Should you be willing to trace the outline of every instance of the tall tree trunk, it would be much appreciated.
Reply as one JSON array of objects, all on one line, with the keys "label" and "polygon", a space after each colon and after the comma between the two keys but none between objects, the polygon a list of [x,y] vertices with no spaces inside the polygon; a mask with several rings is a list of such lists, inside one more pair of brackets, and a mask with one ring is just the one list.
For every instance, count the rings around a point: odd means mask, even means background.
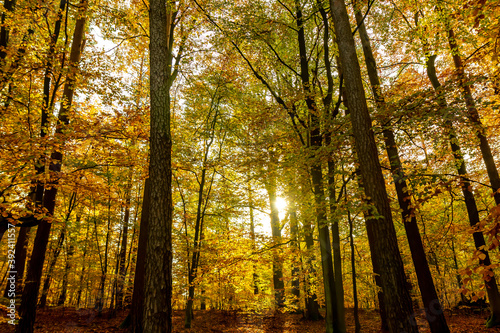
[{"label": "tall tree trunk", "polygon": [[[38,226],[26,280],[27,281],[24,289],[19,314],[21,318],[16,329],[16,333],[29,333],[33,332],[33,328],[36,317],[36,306],[46,250],[52,223],[43,219]],[[84,30],[86,20],[87,0],[82,0],[78,13],[78,17],[74,32],[72,45],[70,53],[70,73],[74,73],[78,65],[81,55]],[[73,78],[69,75],[63,91],[63,101],[61,104],[55,135],[62,135],[64,126],[69,124],[68,111],[71,106],[75,87]],[[53,216],[55,207],[57,191],[57,176],[51,181],[50,188],[46,190],[43,199],[43,206],[47,211],[49,216]],[[50,171],[56,174],[61,171],[63,154],[59,151],[54,151],[51,155]],[[62,13],[66,5],[66,1],[62,0],[60,8]],[[58,21],[62,18],[60,15]]]},{"label": "tall tree trunk", "polygon": [[[380,275],[380,270],[379,263],[376,257],[372,257],[372,263],[374,278],[375,283],[377,291],[376,291],[379,308],[379,313],[381,321],[381,332],[388,332],[389,330],[386,305],[385,304]],[[350,115],[349,106],[347,99],[346,89],[342,89],[342,95],[343,103],[346,109],[345,112],[346,116]],[[361,171],[359,165],[355,170],[356,177],[359,189],[363,190],[361,179]],[[353,139],[351,137],[350,143],[353,154],[357,155],[355,144]],[[365,222],[370,218],[367,211],[363,211],[364,218]],[[337,59],[339,64],[339,73],[342,73],[342,67],[340,63],[340,59]],[[373,244],[369,243],[371,253],[375,250],[372,249]]]},{"label": "tall tree trunk", "polygon": [[[383,129],[386,151],[390,162],[391,172],[398,199],[399,205],[402,211],[402,218],[408,241],[426,314],[431,332],[436,333],[445,333],[449,332],[443,310],[438,297],[432,276],[430,271],[415,215],[412,209],[411,198],[406,182],[406,178],[400,158],[399,153],[394,134],[389,124],[386,124]],[[355,16],[359,29],[359,33],[372,90],[377,107],[382,110],[385,108],[385,101],[380,90],[380,80],[378,74],[375,58],[373,54],[369,38],[363,20],[363,16],[359,9],[355,8]]]},{"label": "tall tree trunk", "polygon": [[305,96],[305,102],[309,112],[310,122],[310,140],[313,153],[310,169],[311,176],[316,208],[316,220],[318,227],[322,268],[323,274],[323,281],[325,296],[326,313],[325,324],[327,333],[345,332],[347,328],[341,326],[337,304],[337,298],[334,277],[334,270],[327,215],[326,212],[326,203],[324,189],[324,183],[321,162],[316,152],[323,145],[320,127],[320,119],[318,113],[318,109],[312,96],[307,52],[304,25],[304,21],[301,8],[299,2],[295,0],[296,12],[297,35],[300,59],[300,75]]},{"label": "tall tree trunk", "polygon": [[[445,120],[445,128],[448,133],[451,149],[454,157],[457,170],[460,177],[460,183],[465,202],[470,224],[473,227],[479,223],[480,219],[474,195],[472,191],[472,187],[467,175],[466,163],[460,148],[455,130],[450,120]],[[486,324],[488,328],[500,324],[500,295],[494,274],[493,274],[489,279],[484,281],[490,305],[491,315]],[[474,232],[473,237],[476,249],[482,253],[479,261],[480,265],[488,267],[492,264],[488,252],[486,249],[484,237],[481,232]],[[436,74],[436,70],[434,65],[435,55],[428,56],[427,65],[427,74],[435,90],[439,94],[441,86]],[[441,108],[447,108],[448,106],[444,96],[438,95],[438,103]]]},{"label": "tall tree trunk", "polygon": [[172,55],[173,33],[175,22],[174,1],[152,0],[150,4],[149,20],[150,24],[150,98],[151,102],[150,115],[150,156],[149,175],[151,184],[150,215],[145,272],[144,305],[144,331],[149,333],[172,332],[172,307],[171,303],[172,291],[172,194],[171,183],[172,178],[171,159],[171,151],[172,143],[170,127],[170,88],[172,84]]},{"label": "tall tree trunk", "polygon": [[372,259],[379,261],[380,273],[385,303],[387,310],[387,317],[390,333],[405,331],[409,333],[418,331],[418,327],[412,319],[412,307],[411,298],[407,289],[404,269],[398,246],[384,179],[378,157],[377,148],[367,107],[355,45],[346,8],[343,0],[330,0],[330,6],[333,19],[346,88],[347,98],[351,114],[350,115],[362,179],[362,184],[366,196],[365,200],[371,207],[369,211],[370,219],[366,221],[367,232],[372,252]]}]

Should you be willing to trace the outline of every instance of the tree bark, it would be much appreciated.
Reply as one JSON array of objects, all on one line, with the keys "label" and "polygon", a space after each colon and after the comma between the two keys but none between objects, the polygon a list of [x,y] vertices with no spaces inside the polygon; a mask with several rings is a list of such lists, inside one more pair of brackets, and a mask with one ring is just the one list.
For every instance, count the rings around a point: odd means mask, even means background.
[{"label": "tree bark", "polygon": [[384,180],[379,162],[377,149],[365,97],[357,55],[346,8],[343,0],[330,0],[330,6],[333,19],[346,88],[347,99],[349,104],[351,121],[362,179],[362,185],[366,195],[365,200],[371,207],[369,211],[369,218],[366,222],[367,231],[372,253],[372,259],[379,261],[380,273],[385,303],[387,310],[387,317],[390,333],[402,332],[418,332],[418,328],[412,317],[412,307],[411,298],[407,289],[403,264],[399,250]]},{"label": "tree bark", "polygon": [[172,48],[173,24],[172,15],[174,3],[170,1],[158,0],[151,0],[150,5],[150,98],[151,102],[150,117],[150,157],[149,174],[151,185],[151,192],[149,216],[150,217],[145,270],[144,321],[143,330],[149,333],[172,332],[172,307],[171,302],[172,288],[172,197],[171,182],[172,178],[171,159],[171,151],[172,143],[170,127],[170,99]]}]

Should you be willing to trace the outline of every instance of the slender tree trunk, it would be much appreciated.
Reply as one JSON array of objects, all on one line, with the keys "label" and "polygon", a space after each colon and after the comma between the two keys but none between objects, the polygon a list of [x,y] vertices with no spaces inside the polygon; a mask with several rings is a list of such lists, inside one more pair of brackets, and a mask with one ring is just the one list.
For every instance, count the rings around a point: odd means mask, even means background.
[{"label": "slender tree trunk", "polygon": [[[254,252],[256,251],[255,226],[254,219],[253,202],[252,191],[250,187],[248,188],[249,198],[249,203],[250,225],[250,233],[252,244],[252,251]],[[254,262],[253,266],[252,285],[253,283],[254,295],[260,294],[259,293],[259,277],[257,271],[257,267],[255,263]]]},{"label": "slender tree trunk", "polygon": [[[471,184],[467,176],[466,163],[460,148],[455,130],[450,120],[445,120],[445,129],[448,133],[451,149],[454,157],[457,170],[460,177],[460,183],[465,202],[470,224],[472,227],[476,225],[480,222],[480,218]],[[488,328],[500,324],[500,295],[493,271],[489,279],[484,281],[490,305],[491,315],[486,324]],[[481,254],[479,261],[480,265],[488,267],[492,264],[485,244],[484,235],[480,232],[474,232],[473,237],[476,248]],[[439,94],[441,85],[437,77],[434,64],[435,56],[428,56],[427,67],[427,74],[435,90]],[[444,96],[438,94],[438,103],[441,108],[448,108],[447,103]]]},{"label": "slender tree trunk", "polygon": [[[46,250],[52,223],[43,219],[38,226],[28,271],[19,314],[21,318],[16,329],[16,333],[29,333],[33,332],[33,328],[36,317],[36,306]],[[70,73],[76,71],[81,55],[84,30],[86,19],[85,15],[87,8],[87,4],[86,0],[82,0],[78,13],[79,14],[75,28],[72,45],[70,53]],[[68,111],[71,106],[75,87],[73,83],[74,78],[69,75],[63,91],[63,99],[58,118],[58,123],[56,127],[55,136],[62,135],[64,126],[69,124]],[[51,181],[50,188],[46,190],[43,196],[43,206],[47,211],[49,216],[53,216],[56,202],[57,189],[57,177]],[[51,162],[49,168],[51,172],[57,174],[61,169],[63,154],[59,151],[54,151],[51,155]],[[60,8],[62,13],[66,5],[66,1],[62,0]],[[61,12],[58,21],[62,18]],[[42,134],[44,131],[42,122]]]},{"label": "slender tree trunk", "polygon": [[77,303],[76,307],[78,308],[80,307],[81,297],[83,287],[83,283],[85,274],[86,261],[85,261],[88,249],[88,242],[90,226],[90,223],[87,222],[87,227],[84,250],[82,256],[82,269],[79,280],[77,295]]},{"label": "slender tree trunk", "polygon": [[329,202],[331,218],[332,234],[333,264],[334,262],[334,277],[337,299],[338,316],[341,327],[346,325],[345,322],[344,293],[342,267],[342,260],[340,244],[340,239],[339,222],[338,218],[334,216],[337,207],[335,188],[335,164],[332,157],[329,155],[328,166],[328,182]]},{"label": "slender tree trunk", "polygon": [[403,264],[399,250],[384,180],[378,158],[377,148],[367,107],[355,45],[346,8],[343,0],[330,0],[330,6],[333,19],[346,88],[347,98],[351,114],[351,120],[355,142],[362,178],[362,184],[366,197],[366,201],[371,207],[369,213],[370,219],[366,221],[367,232],[372,251],[372,257],[379,261],[380,275],[387,312],[387,317],[390,333],[402,332],[418,332],[418,328],[412,317],[413,312],[411,298],[407,289]]},{"label": "slender tree trunk", "polygon": [[170,128],[170,105],[171,69],[173,34],[173,30],[175,19],[172,14],[174,5],[173,1],[154,0],[150,2],[150,97],[151,101],[150,118],[150,157],[149,174],[151,185],[151,194],[149,214],[150,219],[147,246],[144,291],[144,331],[149,333],[172,332],[172,307],[171,302],[172,288],[172,197],[171,182],[172,178],[171,159],[171,152],[172,142]]},{"label": "slender tree trunk", "polygon": [[306,261],[307,265],[308,275],[304,277],[305,283],[305,295],[306,311],[305,315],[306,319],[316,321],[323,319],[319,311],[319,305],[317,302],[317,297],[316,293],[311,291],[310,282],[310,276],[315,275],[316,271],[314,267],[314,260],[315,262],[314,251],[313,226],[305,220],[303,225],[305,241],[308,254]]},{"label": "slender tree trunk", "polygon": [[[390,163],[392,176],[398,199],[399,205],[402,211],[402,217],[414,265],[428,323],[432,333],[445,333],[449,332],[443,310],[438,298],[432,275],[430,271],[415,215],[411,207],[411,196],[409,192],[403,167],[400,159],[395,137],[390,125],[386,125],[383,130],[386,150]],[[372,91],[378,108],[381,109],[385,108],[385,101],[380,91],[380,83],[375,60],[368,35],[363,20],[363,16],[360,11],[355,9],[355,14],[360,36]]]},{"label": "slender tree trunk", "polygon": [[[347,214],[349,226],[349,237],[350,243],[351,259],[352,281],[353,289],[354,309],[355,332],[358,333],[361,331],[361,327],[359,317],[358,293],[357,292],[356,272],[355,257],[355,250],[353,232],[353,223],[350,212],[349,208],[347,208]],[[344,199],[347,201],[347,187],[346,190]]]},{"label": "slender tree trunk", "polygon": [[[469,119],[475,128],[476,134],[479,141],[480,150],[484,161],[496,204],[500,206],[500,178],[486,135],[486,131],[481,121],[471,90],[471,86],[466,76],[463,63],[453,29],[449,28],[448,31],[448,40],[452,56],[456,70],[456,74],[458,79],[458,84],[461,89],[467,108],[468,113],[467,114]],[[500,322],[500,317],[498,319]]]},{"label": "slender tree trunk", "polygon": [[[292,311],[296,313],[300,313],[300,273],[299,258],[292,259],[292,268],[291,275],[292,279],[291,284],[293,298],[291,302],[292,307]],[[294,199],[288,196],[290,227],[290,232],[292,240],[291,245],[292,248],[295,253],[300,253],[300,243],[298,233],[298,225],[296,209]]]},{"label": "slender tree trunk", "polygon": [[51,282],[53,272],[63,245],[65,237],[66,225],[61,229],[54,251],[54,252],[48,267],[47,273],[43,287],[39,305],[41,308],[45,308],[47,304],[47,297]]},{"label": "slender tree trunk", "polygon": [[[67,245],[68,249],[67,251],[66,262],[63,278],[62,286],[62,290],[57,303],[58,306],[62,306],[64,305],[66,301],[68,282],[68,275],[71,268],[71,263],[72,257],[74,253],[74,246],[72,242],[69,242],[70,244]],[[68,239],[67,242],[68,243]]]},{"label": "slender tree trunk", "polygon": [[134,287],[131,308],[129,316],[131,317],[131,332],[136,333],[143,333],[143,314],[145,279],[145,263],[149,230],[150,214],[149,216],[151,192],[150,187],[150,180],[148,177],[145,182],[140,223],[139,238],[134,281]]},{"label": "slender tree trunk", "polygon": [[126,191],[125,211],[124,215],[122,231],[122,239],[120,252],[118,261],[119,271],[117,279],[116,296],[116,306],[118,310],[122,309],[123,305],[124,286],[126,274],[126,267],[125,263],[126,259],[128,236],[128,231],[130,211],[131,197],[132,175],[132,169],[130,169],[129,179]]},{"label": "slender tree trunk", "polygon": [[[281,241],[281,229],[278,209],[276,205],[276,176],[272,173],[275,171],[270,171],[270,175],[265,185],[268,194],[270,205],[270,215],[272,235],[274,243],[279,244]],[[284,292],[283,269],[283,265],[277,249],[273,250],[273,283],[275,299],[275,304],[280,308],[284,306],[285,298]]]},{"label": "slender tree trunk", "polygon": [[318,109],[311,95],[311,87],[305,37],[304,22],[299,2],[295,1],[297,30],[299,49],[302,87],[305,95],[305,102],[309,111],[310,123],[310,137],[311,147],[313,150],[312,163],[310,170],[316,207],[316,220],[318,227],[322,268],[323,272],[323,281],[325,294],[326,312],[325,324],[327,333],[345,332],[346,328],[343,326],[339,316],[334,274],[333,262],[328,223],[326,211],[326,203],[324,189],[324,183],[321,164],[321,160],[317,156],[316,151],[323,145],[320,127],[320,119],[318,115]]}]

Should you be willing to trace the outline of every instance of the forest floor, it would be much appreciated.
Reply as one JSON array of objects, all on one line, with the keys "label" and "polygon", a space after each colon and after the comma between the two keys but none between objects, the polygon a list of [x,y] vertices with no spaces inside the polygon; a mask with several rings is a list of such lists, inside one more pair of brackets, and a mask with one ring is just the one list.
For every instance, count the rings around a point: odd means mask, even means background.
[{"label": "forest floor", "polygon": [[[195,318],[192,329],[184,329],[184,311],[175,311],[173,318],[174,332],[183,333],[234,333],[238,332],[259,333],[267,332],[274,333],[293,333],[324,332],[324,321],[314,322],[302,320],[302,314],[252,314],[230,311],[206,310],[208,311],[194,311]],[[127,330],[118,328],[127,315],[127,311],[120,312],[112,318],[106,311],[100,318],[93,309],[53,308],[52,309],[38,310],[34,333],[85,332],[127,332]],[[472,313],[468,311],[461,310],[456,312],[447,311],[446,315],[448,324],[452,333],[479,332],[500,332],[500,328],[486,329],[484,325],[488,313],[487,309],[481,313]],[[361,332],[366,333],[379,332],[380,323],[377,312],[373,310],[360,310]],[[0,307],[0,333],[10,333],[15,331],[15,327],[7,323],[5,308]],[[353,310],[348,308],[346,316],[348,332],[354,332]],[[417,322],[422,333],[430,332],[423,317],[419,316]]]}]

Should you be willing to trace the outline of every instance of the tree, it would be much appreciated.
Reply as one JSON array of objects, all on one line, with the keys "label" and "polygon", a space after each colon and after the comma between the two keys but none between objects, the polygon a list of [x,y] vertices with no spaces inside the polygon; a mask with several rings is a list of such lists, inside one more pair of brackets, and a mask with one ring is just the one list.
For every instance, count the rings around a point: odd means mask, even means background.
[{"label": "tree", "polygon": [[171,302],[172,290],[172,200],[171,179],[172,175],[171,162],[171,149],[172,143],[170,127],[170,88],[175,77],[172,67],[172,50],[176,13],[173,1],[153,0],[150,4],[149,20],[150,24],[150,97],[151,101],[150,122],[150,153],[149,176],[151,184],[147,249],[145,270],[144,307],[144,323],[143,327],[145,332],[172,332],[172,307]]},{"label": "tree", "polygon": [[383,176],[377,154],[377,150],[373,133],[370,116],[368,110],[353,38],[345,5],[342,0],[331,0],[330,4],[345,83],[347,99],[351,113],[351,121],[362,178],[362,183],[366,196],[365,200],[371,206],[369,211],[370,219],[365,222],[372,251],[372,258],[376,256],[381,268],[380,274],[386,307],[389,330],[394,333],[403,330],[409,332],[418,332],[418,327],[406,318],[411,318],[412,308],[411,299],[405,283],[404,269],[399,251]]}]

